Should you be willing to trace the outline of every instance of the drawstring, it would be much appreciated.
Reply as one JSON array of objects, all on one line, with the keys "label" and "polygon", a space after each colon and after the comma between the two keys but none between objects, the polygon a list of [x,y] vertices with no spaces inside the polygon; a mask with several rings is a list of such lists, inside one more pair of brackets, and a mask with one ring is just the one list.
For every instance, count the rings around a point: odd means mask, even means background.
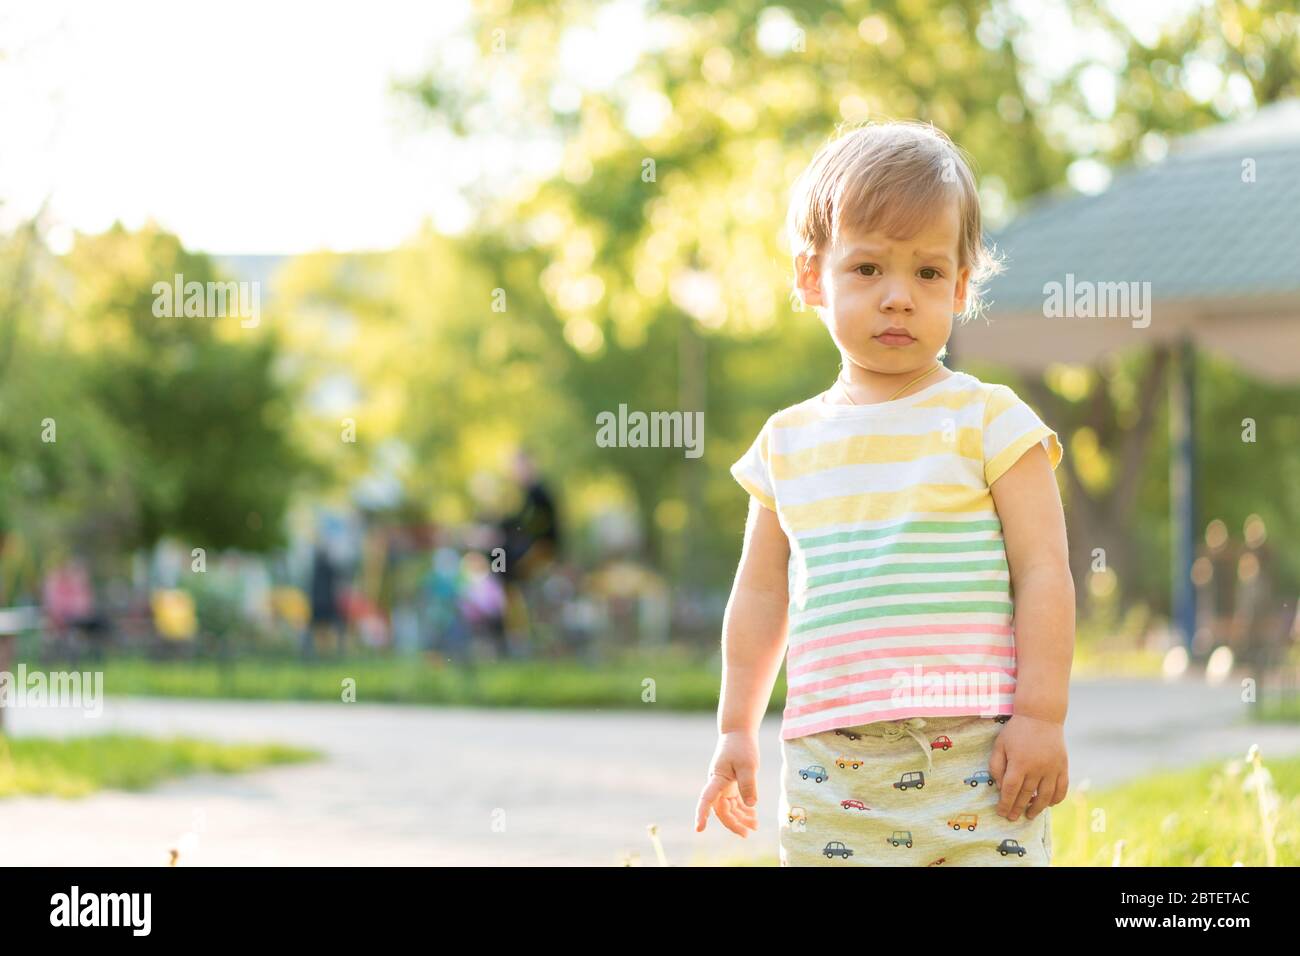
[{"label": "drawstring", "polygon": [[932,749],[927,739],[919,732],[927,723],[924,718],[915,717],[909,719],[893,721],[882,721],[864,725],[863,731],[874,736],[879,736],[888,741],[897,741],[909,735],[916,741],[921,748],[926,760],[926,772],[932,772]]}]

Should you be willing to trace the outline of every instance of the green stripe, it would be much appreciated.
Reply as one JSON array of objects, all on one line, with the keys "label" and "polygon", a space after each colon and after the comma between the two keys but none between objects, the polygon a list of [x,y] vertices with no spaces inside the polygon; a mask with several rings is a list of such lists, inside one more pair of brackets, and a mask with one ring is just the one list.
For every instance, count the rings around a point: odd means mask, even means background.
[{"label": "green stripe", "polygon": [[978,612],[1011,613],[1013,608],[1010,602],[963,601],[934,603],[878,606],[848,611],[801,623],[790,630],[791,635],[844,623],[849,623],[878,617],[963,612]]},{"label": "green stripe", "polygon": [[975,592],[1008,592],[1007,580],[987,580],[901,582],[891,584],[871,586],[834,592],[804,601],[801,607],[805,610],[827,607],[862,599],[909,594],[933,594]]},{"label": "green stripe", "polygon": [[859,568],[822,575],[807,580],[804,589],[809,590],[826,585],[844,583],[856,580],[864,580],[874,577],[896,574],[919,573],[942,573],[976,571],[1010,571],[1005,557],[997,560],[952,562],[936,562],[882,565],[865,568]]},{"label": "green stripe", "polygon": [[934,541],[906,542],[895,542],[881,548],[851,551],[834,552],[804,559],[804,566],[808,568],[820,567],[893,555],[913,553],[950,554],[977,552],[992,552],[1005,553],[1004,539],[998,538],[955,542]]},{"label": "green stripe", "polygon": [[847,532],[840,532],[797,539],[798,544],[805,549],[891,536],[896,534],[917,533],[969,533],[975,531],[996,531],[1002,528],[1000,519],[972,519],[948,521],[924,520],[903,521],[891,526]]}]

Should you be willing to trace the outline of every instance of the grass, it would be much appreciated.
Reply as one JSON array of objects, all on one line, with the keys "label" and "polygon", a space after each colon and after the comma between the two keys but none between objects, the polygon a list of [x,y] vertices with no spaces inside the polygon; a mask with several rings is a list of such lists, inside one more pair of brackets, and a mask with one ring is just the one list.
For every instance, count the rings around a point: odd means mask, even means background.
[{"label": "grass", "polygon": [[1271,696],[1260,701],[1251,711],[1254,721],[1263,722],[1300,723],[1300,697],[1275,697]]},{"label": "grass", "polygon": [[[1073,784],[1066,800],[1051,809],[1053,866],[1300,866],[1300,758],[1281,758],[1265,764],[1254,747],[1247,758],[1206,764],[1189,770],[1152,774],[1122,785],[1093,792]],[[776,852],[769,857],[730,861],[727,865],[779,865]]]},{"label": "grass", "polygon": [[[134,657],[113,657],[103,664],[106,694],[208,698],[324,701],[340,701],[345,679],[355,679],[357,701],[512,708],[598,708],[633,709],[645,706],[651,693],[658,708],[676,711],[715,711],[721,671],[717,656],[706,657],[697,649],[678,646],[649,651],[628,651],[592,664],[566,659],[505,660],[482,663],[475,666],[453,665],[438,656],[396,657],[364,654],[338,661],[305,662],[295,659],[238,659],[225,663],[209,660],[163,662]],[[1135,652],[1129,654],[1095,653],[1081,649],[1076,655],[1075,677],[1160,676],[1160,655]],[[785,697],[784,671],[780,672],[768,711],[778,715]]]},{"label": "grass", "polygon": [[111,734],[62,739],[0,737],[0,797],[50,795],[68,798],[82,797],[106,788],[133,791],[145,790],[161,781],[197,772],[238,773],[270,765],[316,760],[318,752],[275,744],[221,744],[182,737],[157,739],[133,735]]},{"label": "grass", "polygon": [[[212,661],[155,662],[134,658],[114,658],[102,664],[105,694],[277,700],[340,701],[346,679],[355,680],[356,702],[531,708],[641,708],[652,700],[658,708],[679,711],[715,711],[721,672],[716,667],[671,650],[657,655],[627,656],[593,665],[557,660],[503,661],[468,667],[449,665],[439,659],[368,657],[323,662],[237,660],[225,665]],[[784,696],[783,680],[773,697],[773,709]]]},{"label": "grass", "polygon": [[[1150,775],[1126,785],[1096,792],[1074,791],[1052,811],[1055,864],[1075,866],[1255,866],[1300,864],[1300,757],[1270,761],[1235,759],[1183,771]],[[1265,792],[1261,809],[1260,787]]]}]

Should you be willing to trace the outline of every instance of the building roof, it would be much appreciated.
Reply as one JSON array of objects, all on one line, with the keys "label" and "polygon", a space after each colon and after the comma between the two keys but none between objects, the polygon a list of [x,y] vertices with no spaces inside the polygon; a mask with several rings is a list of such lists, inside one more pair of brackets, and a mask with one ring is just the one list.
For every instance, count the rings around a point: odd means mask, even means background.
[{"label": "building roof", "polygon": [[[987,285],[988,320],[954,328],[954,356],[1000,360],[1009,347],[1021,346],[1024,358],[1010,364],[1039,369],[1055,355],[1059,361],[1091,361],[1107,351],[1190,334],[1202,344],[1223,351],[1258,374],[1277,381],[1300,379],[1300,100],[1286,100],[1261,109],[1249,119],[1206,129],[1173,142],[1164,160],[1119,171],[1108,188],[1097,195],[1053,195],[1033,204],[989,240],[1004,257],[1006,270]],[[1068,273],[1076,283],[1150,282],[1151,321],[1140,329],[1120,318],[1047,318],[1045,285],[1066,282]],[[1247,334],[1240,324],[1233,333],[1222,322],[1233,318],[1256,321]]]},{"label": "building roof", "polygon": [[[1076,278],[1097,281],[1150,281],[1155,300],[1300,291],[1300,101],[1290,100],[1262,110],[1249,120],[1205,130],[1174,144],[1163,161],[1119,173],[1104,193],[1047,200],[1031,208],[990,239],[1006,256],[1008,269],[989,284],[988,295],[1003,309],[1042,308],[1044,284],[1072,272]],[[1243,181],[1243,164],[1253,159],[1255,181]]]}]

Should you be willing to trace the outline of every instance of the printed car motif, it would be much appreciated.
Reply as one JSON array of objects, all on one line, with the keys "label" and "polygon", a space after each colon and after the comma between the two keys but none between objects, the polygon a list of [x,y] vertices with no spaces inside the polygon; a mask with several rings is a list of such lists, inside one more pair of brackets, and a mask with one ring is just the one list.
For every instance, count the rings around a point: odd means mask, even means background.
[{"label": "printed car motif", "polygon": [[975,830],[978,824],[978,818],[977,814],[971,813],[960,813],[947,821],[947,825],[951,827],[955,830],[959,830],[964,827],[971,831]]},{"label": "printed car motif", "polygon": [[903,845],[911,849],[912,845],[912,835],[911,831],[894,831],[891,836],[886,838],[886,842],[890,843],[895,847]]},{"label": "printed car motif", "polygon": [[924,773],[919,771],[905,772],[899,780],[893,784],[893,787],[904,791],[914,786],[918,790],[923,788],[925,783]]},{"label": "printed car motif", "polygon": [[953,745],[951,739],[946,735],[940,735],[930,742],[931,749],[941,749],[945,751],[949,750]]},{"label": "printed car motif", "polygon": [[841,807],[846,810],[853,809],[865,811],[870,809],[862,801],[854,799],[846,799],[841,802]]},{"label": "printed car motif", "polygon": [[986,783],[991,786],[995,785],[995,780],[987,770],[979,770],[965,778],[963,782],[974,788],[981,783]]},{"label": "printed car motif", "polygon": [[807,815],[805,808],[797,806],[793,806],[788,812],[788,820],[791,825],[797,827],[802,825],[806,825]]},{"label": "printed car motif", "polygon": [[1004,857],[1011,853],[1016,853],[1019,857],[1024,857],[1026,853],[1026,848],[1022,846],[1015,839],[1005,839],[995,848]]},{"label": "printed car motif", "polygon": [[832,858],[837,855],[844,859],[846,859],[853,854],[853,850],[840,841],[830,841],[822,851],[828,859]]},{"label": "printed car motif", "polygon": [[811,776],[818,784],[829,778],[829,775],[825,768],[818,765],[813,765],[798,771],[801,779],[808,780]]},{"label": "printed car motif", "polygon": [[838,756],[835,762],[840,769],[846,769],[850,768],[856,771],[862,766],[862,759],[843,756]]},{"label": "printed car motif", "polygon": [[845,737],[851,741],[856,741],[860,739],[861,735],[846,729],[840,728],[834,730],[834,734]]}]

